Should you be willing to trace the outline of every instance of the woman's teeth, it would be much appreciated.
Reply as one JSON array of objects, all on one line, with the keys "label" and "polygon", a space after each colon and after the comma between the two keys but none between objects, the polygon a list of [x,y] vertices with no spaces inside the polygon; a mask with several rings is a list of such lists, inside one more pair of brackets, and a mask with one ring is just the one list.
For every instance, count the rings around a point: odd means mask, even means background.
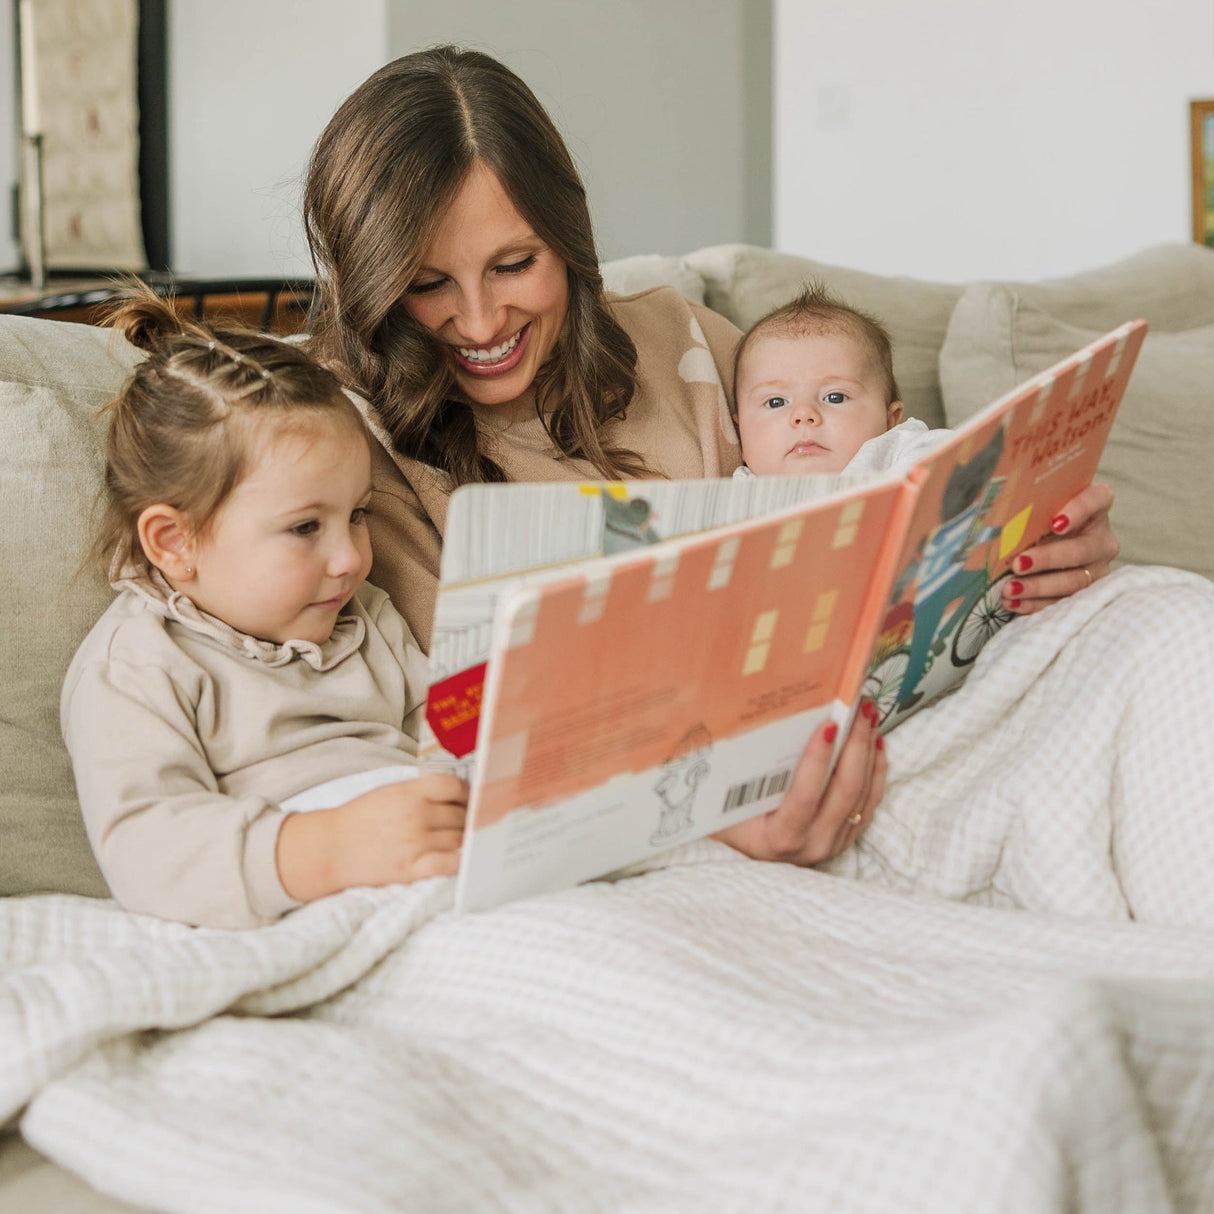
[{"label": "woman's teeth", "polygon": [[487,349],[476,349],[460,347],[456,347],[459,354],[469,362],[482,363],[490,363],[499,361],[512,352],[517,345],[521,335],[521,331],[500,345]]}]

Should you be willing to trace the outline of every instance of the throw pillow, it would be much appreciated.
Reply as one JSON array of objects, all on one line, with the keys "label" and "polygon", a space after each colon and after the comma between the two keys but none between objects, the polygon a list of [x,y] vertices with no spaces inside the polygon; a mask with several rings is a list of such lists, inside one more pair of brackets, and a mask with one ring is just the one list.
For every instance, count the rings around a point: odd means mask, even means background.
[{"label": "throw pillow", "polygon": [[118,391],[139,354],[109,330],[56,321],[4,316],[0,318],[0,446],[5,470],[0,482],[0,895],[51,891],[106,896],[108,891],[92,856],[78,808],[70,765],[59,729],[59,688],[74,650],[113,596],[102,577],[80,569],[94,507],[102,484],[102,427],[96,412]]}]

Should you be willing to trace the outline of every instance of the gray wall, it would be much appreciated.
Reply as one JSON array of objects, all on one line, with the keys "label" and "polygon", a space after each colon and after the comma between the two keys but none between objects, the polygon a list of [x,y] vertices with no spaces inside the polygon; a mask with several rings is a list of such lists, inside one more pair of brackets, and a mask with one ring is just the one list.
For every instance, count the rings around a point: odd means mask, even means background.
[{"label": "gray wall", "polygon": [[455,42],[494,54],[525,78],[560,127],[582,171],[588,191],[603,259],[638,253],[682,254],[704,245],[738,241],[767,245],[771,236],[771,0],[514,0],[467,0],[451,7],[418,0],[388,0],[388,52],[394,57],[438,42]]},{"label": "gray wall", "polygon": [[[514,0],[469,0],[450,6],[416,0],[172,0],[168,6],[173,263],[184,274],[275,274],[309,273],[298,213],[299,180],[312,143],[337,104],[360,80],[389,58],[435,42],[457,41],[495,53],[526,78],[562,129],[586,179],[603,258],[646,252],[677,254],[708,244],[742,241],[770,244],[772,225],[772,0]],[[16,177],[16,113],[11,22],[0,20],[0,268],[16,268],[20,253],[9,237],[6,188]]]}]

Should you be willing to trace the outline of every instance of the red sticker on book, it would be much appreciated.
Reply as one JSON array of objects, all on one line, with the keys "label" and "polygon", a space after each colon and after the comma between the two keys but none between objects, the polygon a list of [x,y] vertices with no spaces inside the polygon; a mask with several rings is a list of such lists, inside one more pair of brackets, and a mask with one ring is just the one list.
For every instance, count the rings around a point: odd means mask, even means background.
[{"label": "red sticker on book", "polygon": [[486,663],[480,663],[432,685],[427,696],[426,718],[438,742],[450,753],[461,758],[473,751],[475,747],[485,677]]}]

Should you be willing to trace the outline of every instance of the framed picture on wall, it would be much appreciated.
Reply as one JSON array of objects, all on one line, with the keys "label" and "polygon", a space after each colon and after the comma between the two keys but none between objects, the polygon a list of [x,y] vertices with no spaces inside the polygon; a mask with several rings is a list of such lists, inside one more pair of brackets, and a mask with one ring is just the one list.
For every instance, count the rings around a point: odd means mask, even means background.
[{"label": "framed picture on wall", "polygon": [[1214,249],[1214,99],[1208,100],[1195,100],[1190,102],[1192,181],[1193,240]]}]

